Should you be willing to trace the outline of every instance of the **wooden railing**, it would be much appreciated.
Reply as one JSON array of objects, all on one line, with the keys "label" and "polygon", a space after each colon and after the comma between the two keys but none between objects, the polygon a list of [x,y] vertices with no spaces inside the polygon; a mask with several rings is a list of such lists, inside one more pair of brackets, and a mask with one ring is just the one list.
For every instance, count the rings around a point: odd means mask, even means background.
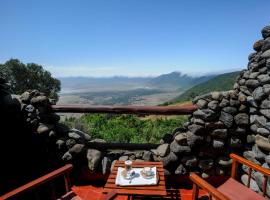
[{"label": "wooden railing", "polygon": [[80,104],[66,104],[61,105],[52,105],[51,108],[53,112],[62,113],[104,113],[125,114],[135,114],[154,115],[186,115],[191,114],[198,108],[194,105],[190,104],[191,105],[175,106],[96,106]]},{"label": "wooden railing", "polygon": [[[66,104],[61,105],[52,105],[51,108],[52,112],[63,113],[100,113],[123,114],[131,114],[152,115],[185,115],[192,114],[197,108],[196,106],[191,104],[187,104],[180,106],[95,106],[83,104]],[[158,144],[152,144],[146,143],[142,144],[134,143],[104,143],[90,142],[86,144],[90,148],[95,148],[104,150],[109,149],[137,150],[148,150],[157,148]]]},{"label": "wooden railing", "polygon": [[[7,193],[0,197],[1,200],[3,199],[4,200],[17,197],[17,196],[21,195],[21,194],[34,189],[39,186],[53,179],[62,175],[64,176],[65,188],[65,189],[67,193],[70,191],[71,187],[70,181],[69,174],[73,167],[71,164],[68,164],[48,174],[41,177],[22,186]],[[53,198],[51,199],[56,199],[53,192]]]}]

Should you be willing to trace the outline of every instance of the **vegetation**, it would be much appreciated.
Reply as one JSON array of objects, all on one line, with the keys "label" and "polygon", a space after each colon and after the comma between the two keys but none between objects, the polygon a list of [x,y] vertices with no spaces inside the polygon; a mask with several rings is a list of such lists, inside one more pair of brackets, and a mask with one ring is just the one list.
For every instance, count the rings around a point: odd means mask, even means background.
[{"label": "vegetation", "polygon": [[42,66],[34,63],[29,63],[25,64],[21,62],[17,59],[10,59],[10,60],[4,63],[5,64],[0,64],[0,70],[5,76],[6,80],[8,80],[10,84],[12,92],[16,94],[20,94],[29,89],[36,89],[44,93],[49,97],[58,100],[58,94],[57,94],[60,90],[60,81],[56,79],[51,76],[50,72],[44,70]]},{"label": "vegetation", "polygon": [[84,115],[78,119],[74,118],[68,118],[64,121],[68,126],[77,128],[83,130],[88,133],[94,138],[99,138],[104,139],[109,142],[117,142],[140,143],[159,143],[160,139],[167,133],[171,133],[176,128],[180,126],[187,121],[187,116],[179,116],[168,119],[169,118],[159,118],[155,119],[143,118],[133,115],[122,115],[100,114],[87,114],[89,115]]},{"label": "vegetation", "polygon": [[190,101],[195,97],[199,95],[205,94],[214,91],[224,91],[229,90],[233,88],[233,85],[236,80],[236,79],[239,74],[238,70],[237,72],[234,72],[222,74],[215,77],[207,81],[197,85],[189,89],[174,99],[170,102],[167,102],[162,105],[167,105],[175,103],[182,102]]}]

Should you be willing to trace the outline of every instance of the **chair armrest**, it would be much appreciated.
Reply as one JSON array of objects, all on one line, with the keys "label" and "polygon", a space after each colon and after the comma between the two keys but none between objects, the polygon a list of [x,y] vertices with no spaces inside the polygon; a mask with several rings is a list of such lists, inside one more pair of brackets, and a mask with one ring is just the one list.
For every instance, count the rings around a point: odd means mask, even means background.
[{"label": "chair armrest", "polygon": [[115,190],[111,190],[109,191],[105,194],[102,194],[101,198],[98,200],[110,200],[114,199],[114,198],[117,194]]},{"label": "chair armrest", "polygon": [[[194,184],[203,189],[211,195],[217,199],[222,200],[230,200],[229,198],[220,192],[214,187],[207,182],[199,176],[194,173],[193,172],[190,176],[190,178]],[[192,198],[194,199],[198,198],[196,197],[197,198]]]},{"label": "chair armrest", "polygon": [[270,177],[270,170],[262,167],[256,164],[251,161],[248,160],[242,157],[235,154],[230,154],[230,158],[237,162],[245,165],[251,168],[256,170],[256,171],[260,172],[265,175],[269,177]]},{"label": "chair armrest", "polygon": [[1,200],[1,198],[5,200],[6,199],[13,197],[22,193],[30,190],[53,179],[61,175],[64,175],[70,172],[73,167],[71,164],[68,164],[50,173],[43,176],[28,183],[7,193],[0,197]]}]

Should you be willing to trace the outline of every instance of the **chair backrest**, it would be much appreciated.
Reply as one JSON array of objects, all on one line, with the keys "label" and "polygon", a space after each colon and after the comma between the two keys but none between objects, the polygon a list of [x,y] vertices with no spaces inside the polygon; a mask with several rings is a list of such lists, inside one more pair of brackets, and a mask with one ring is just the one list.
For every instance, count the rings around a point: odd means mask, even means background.
[{"label": "chair backrest", "polygon": [[263,174],[264,178],[263,185],[263,196],[267,195],[266,194],[267,185],[268,179],[270,176],[270,170],[262,167],[261,166],[254,163],[246,159],[235,154],[230,154],[230,158],[233,160],[232,165],[231,173],[231,177],[235,179],[237,178],[237,171],[238,165],[239,163],[247,166],[248,168],[249,166],[248,175],[248,180],[247,187],[250,187],[250,183],[251,179],[252,170],[255,170]]}]

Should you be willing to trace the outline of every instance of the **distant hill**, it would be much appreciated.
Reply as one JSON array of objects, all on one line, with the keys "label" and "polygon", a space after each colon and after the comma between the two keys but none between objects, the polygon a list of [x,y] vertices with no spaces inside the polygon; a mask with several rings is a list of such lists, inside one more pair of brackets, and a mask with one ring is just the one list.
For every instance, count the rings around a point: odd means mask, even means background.
[{"label": "distant hill", "polygon": [[147,82],[147,86],[161,89],[174,90],[179,89],[183,91],[193,86],[206,81],[216,76],[217,75],[209,75],[197,77],[190,76],[186,74],[182,74],[181,72],[172,72],[172,73],[160,75],[160,76],[153,78]]},{"label": "distant hill", "polygon": [[236,79],[240,72],[239,71],[228,73],[227,73],[219,75],[209,80],[194,86],[183,93],[169,102],[163,104],[170,104],[179,102],[183,102],[192,100],[195,96],[201,95],[212,91],[224,91],[229,90],[233,88],[233,85],[236,80]]}]

